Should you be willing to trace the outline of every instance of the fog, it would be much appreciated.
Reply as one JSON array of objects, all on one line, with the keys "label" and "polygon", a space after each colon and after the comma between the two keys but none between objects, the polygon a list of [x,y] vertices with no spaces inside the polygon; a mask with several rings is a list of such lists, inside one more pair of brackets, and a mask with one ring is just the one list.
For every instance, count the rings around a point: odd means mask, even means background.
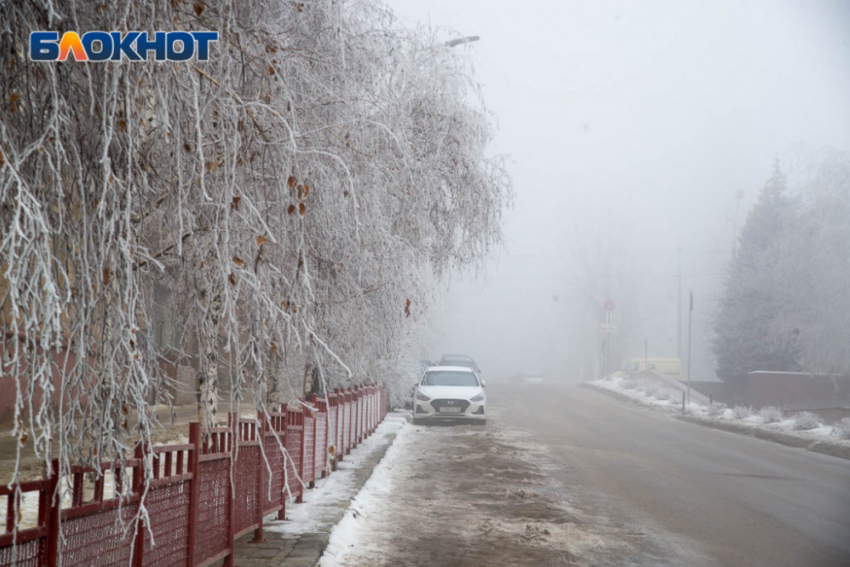
[{"label": "fog", "polygon": [[524,370],[542,370],[559,379],[578,380],[599,372],[602,301],[614,299],[612,354],[617,361],[643,355],[645,343],[651,356],[676,356],[679,264],[683,305],[682,350],[687,346],[687,295],[693,291],[693,379],[714,379],[710,326],[736,234],[778,159],[790,180],[823,148],[850,149],[850,3],[839,1],[745,1],[591,2],[559,1],[519,3],[502,0],[392,0],[388,3],[404,24],[441,28],[439,38],[479,35],[480,41],[456,47],[474,63],[487,107],[497,117],[499,129],[492,153],[509,155],[515,190],[515,207],[506,214],[506,245],[490,260],[485,276],[456,278],[442,297],[420,356],[433,358],[444,352],[465,352],[476,358],[489,379]]}]

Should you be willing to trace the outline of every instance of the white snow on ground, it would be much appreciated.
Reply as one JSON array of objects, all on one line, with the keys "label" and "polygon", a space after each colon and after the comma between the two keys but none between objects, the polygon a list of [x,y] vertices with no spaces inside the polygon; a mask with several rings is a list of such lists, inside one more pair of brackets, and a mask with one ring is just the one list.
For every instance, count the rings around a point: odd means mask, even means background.
[{"label": "white snow on ground", "polygon": [[[327,529],[338,511],[340,502],[347,502],[355,496],[354,473],[375,451],[389,442],[388,435],[395,433],[400,437],[407,422],[403,416],[396,414],[388,414],[375,432],[340,462],[337,470],[324,479],[317,481],[315,489],[305,491],[303,504],[287,504],[287,520],[282,522],[266,520],[265,530],[291,534],[313,533]],[[346,514],[347,519],[357,507],[366,488],[364,488],[351,503],[351,508]],[[383,465],[395,447],[395,443],[389,449],[378,468]],[[376,469],[366,486],[374,481],[378,469]],[[331,534],[337,532],[338,525]]]},{"label": "white snow on ground", "polygon": [[[836,429],[829,425],[821,424],[813,429],[796,430],[797,421],[794,417],[767,424],[755,409],[741,407],[727,408],[721,404],[710,406],[691,401],[687,406],[688,413],[717,421],[726,421],[745,424],[752,427],[793,434],[808,439],[820,439],[838,442]],[[587,382],[591,385],[619,393],[643,404],[680,412],[682,407],[682,393],[678,390],[643,383],[633,379],[613,377]]]},{"label": "white snow on ground", "polygon": [[363,536],[367,529],[363,524],[371,514],[381,514],[382,504],[390,495],[393,485],[393,469],[399,456],[404,454],[408,445],[411,441],[409,434],[411,428],[403,417],[395,420],[396,428],[396,439],[383,458],[373,471],[370,478],[352,501],[349,509],[343,518],[333,529],[326,549],[318,564],[324,567],[341,567],[346,565],[346,554],[357,545],[361,551],[369,545],[369,539]]}]

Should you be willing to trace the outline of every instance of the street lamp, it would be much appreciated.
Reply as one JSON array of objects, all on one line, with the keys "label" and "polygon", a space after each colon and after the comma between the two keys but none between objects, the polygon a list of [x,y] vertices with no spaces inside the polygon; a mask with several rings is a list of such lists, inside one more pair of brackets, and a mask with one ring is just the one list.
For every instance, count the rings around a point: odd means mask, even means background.
[{"label": "street lamp", "polygon": [[682,247],[677,248],[678,268],[678,282],[677,305],[677,356],[681,364],[682,356],[682,279],[682,270],[681,261]]},{"label": "street lamp", "polygon": [[453,39],[445,42],[445,46],[452,48],[462,44],[474,42],[480,40],[480,36],[467,36]]}]

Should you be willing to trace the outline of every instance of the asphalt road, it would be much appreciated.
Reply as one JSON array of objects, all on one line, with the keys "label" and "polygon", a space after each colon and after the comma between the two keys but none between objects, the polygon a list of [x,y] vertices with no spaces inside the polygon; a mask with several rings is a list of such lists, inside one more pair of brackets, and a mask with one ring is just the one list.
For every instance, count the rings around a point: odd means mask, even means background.
[{"label": "asphalt road", "polygon": [[576,385],[547,383],[539,385],[493,385],[488,388],[488,403],[496,409],[504,425],[525,430],[528,440],[540,445],[546,472],[564,488],[575,492],[582,504],[628,533],[633,533],[638,554],[622,563],[639,565],[666,564],[765,567],[850,567],[850,461],[677,421],[668,413],[637,407]]}]

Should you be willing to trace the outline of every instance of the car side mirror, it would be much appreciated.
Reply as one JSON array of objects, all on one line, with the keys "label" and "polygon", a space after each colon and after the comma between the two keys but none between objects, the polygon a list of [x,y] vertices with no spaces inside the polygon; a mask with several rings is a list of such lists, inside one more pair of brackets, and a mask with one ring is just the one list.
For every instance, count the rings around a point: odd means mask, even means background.
[{"label": "car side mirror", "polygon": [[486,387],[486,382],[485,380],[481,380],[481,384],[482,388]]}]

